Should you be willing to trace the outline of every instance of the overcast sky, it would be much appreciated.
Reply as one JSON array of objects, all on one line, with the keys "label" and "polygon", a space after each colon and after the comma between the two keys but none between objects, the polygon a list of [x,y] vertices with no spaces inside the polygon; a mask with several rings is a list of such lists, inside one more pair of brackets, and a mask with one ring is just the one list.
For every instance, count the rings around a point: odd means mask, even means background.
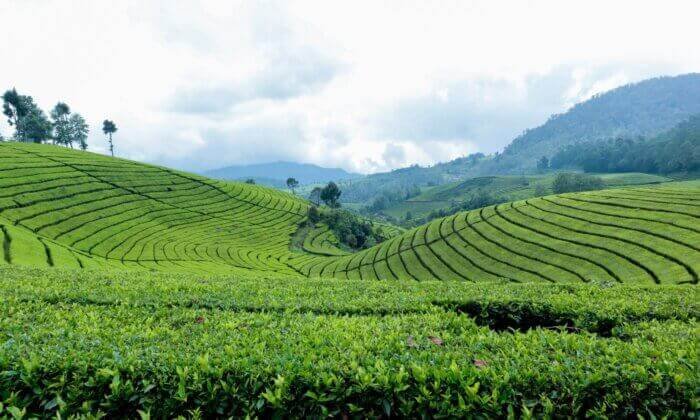
[{"label": "overcast sky", "polygon": [[[76,1],[0,0],[0,90],[13,87],[32,96],[47,111],[60,99],[85,116],[91,127],[90,150],[103,152],[107,149],[100,123],[106,117],[117,122],[116,151],[119,156],[195,170],[238,164],[285,160],[314,163],[362,172],[376,172],[415,163],[430,164],[479,151],[489,153],[500,149],[523,130],[543,123],[550,114],[560,112],[597,92],[650,77],[700,71],[699,0],[686,1],[436,1],[432,2],[326,1]],[[0,132],[7,137],[11,131],[3,120]]]}]

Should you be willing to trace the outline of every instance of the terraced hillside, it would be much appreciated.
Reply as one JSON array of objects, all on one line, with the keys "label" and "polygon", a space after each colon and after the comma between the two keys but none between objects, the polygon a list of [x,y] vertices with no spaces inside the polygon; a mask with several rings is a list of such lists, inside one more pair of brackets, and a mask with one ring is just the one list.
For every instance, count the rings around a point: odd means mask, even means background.
[{"label": "terraced hillside", "polygon": [[492,206],[439,219],[383,243],[371,249],[338,259],[312,260],[297,268],[308,276],[362,279],[429,279],[479,281],[505,278],[514,281],[586,282],[599,281],[642,283],[697,283],[700,270],[700,183],[694,182],[665,184],[656,187],[620,189],[542,197]]},{"label": "terraced hillside", "polygon": [[164,168],[46,145],[0,143],[0,227],[2,234],[4,263],[74,267],[108,267],[184,271],[223,272],[238,268],[295,273],[283,260],[288,253],[289,238],[306,214],[307,203],[290,195],[267,188],[237,183],[221,182]]},{"label": "terraced hillside", "polygon": [[700,266],[700,182],[689,182],[543,197],[493,206],[444,218],[402,234],[366,251],[346,255],[336,247],[331,232],[320,227],[304,239],[301,252],[290,250],[291,239],[306,215],[308,203],[291,195],[263,187],[214,180],[159,167],[51,146],[2,142],[0,146],[0,232],[3,245],[1,263],[38,266],[127,268],[145,270],[226,273],[242,269],[293,275],[362,279],[392,279],[488,281],[506,279],[519,282],[550,282],[697,283]]}]

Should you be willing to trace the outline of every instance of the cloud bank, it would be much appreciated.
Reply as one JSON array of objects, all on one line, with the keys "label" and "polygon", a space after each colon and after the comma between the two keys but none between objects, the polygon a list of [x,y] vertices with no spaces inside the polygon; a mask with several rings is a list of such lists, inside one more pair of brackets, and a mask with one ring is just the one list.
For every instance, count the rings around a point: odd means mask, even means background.
[{"label": "cloud bank", "polygon": [[[4,40],[0,47],[0,81],[34,97],[47,111],[60,99],[85,116],[92,128],[89,140],[92,151],[105,152],[107,143],[99,130],[104,118],[117,122],[116,151],[120,156],[198,171],[227,165],[292,159],[362,172],[381,171],[417,163],[426,165],[479,151],[489,153],[501,149],[518,134],[594,94],[652,76],[700,71],[699,27],[693,22],[700,9],[696,1],[635,2],[557,1],[509,2],[502,1],[386,2],[246,1],[155,2],[86,0],[71,2],[8,0],[0,1]],[[3,121],[0,132],[8,136],[11,130]]]}]

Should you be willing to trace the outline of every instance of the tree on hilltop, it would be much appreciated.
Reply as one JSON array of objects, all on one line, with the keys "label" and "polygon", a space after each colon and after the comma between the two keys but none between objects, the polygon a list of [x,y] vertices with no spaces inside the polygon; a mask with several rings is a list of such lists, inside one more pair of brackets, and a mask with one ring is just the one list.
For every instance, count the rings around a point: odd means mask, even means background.
[{"label": "tree on hilltop", "polygon": [[69,123],[70,109],[68,105],[62,102],[58,102],[53,109],[50,114],[53,123],[54,133],[53,138],[54,144],[65,145],[70,145],[72,149],[72,143],[71,132]]},{"label": "tree on hilltop", "polygon": [[15,138],[20,141],[31,141],[39,143],[51,137],[51,124],[44,113],[34,102],[32,96],[20,95],[14,88],[5,92],[2,97],[3,101],[3,113],[8,119],[8,125],[15,127]]},{"label": "tree on hilltop", "polygon": [[3,101],[3,113],[8,119],[8,124],[14,127],[16,131],[15,137],[20,141],[22,138],[20,120],[28,114],[28,109],[23,95],[20,95],[15,88],[14,88],[5,92],[2,97]]},{"label": "tree on hilltop", "polygon": [[309,198],[309,200],[313,202],[316,206],[320,205],[322,188],[320,187],[314,187],[310,193]]},{"label": "tree on hilltop", "polygon": [[291,190],[294,195],[295,193],[295,188],[298,187],[299,183],[295,178],[291,177],[289,177],[286,181],[286,183],[287,187]]},{"label": "tree on hilltop", "polygon": [[110,120],[104,120],[103,125],[103,130],[104,134],[108,136],[109,147],[111,155],[112,156],[114,156],[114,151],[112,135],[117,131],[117,128],[114,122]]},{"label": "tree on hilltop", "polygon": [[337,200],[341,197],[342,192],[334,182],[329,182],[321,191],[320,196],[321,200],[323,200],[326,205],[332,208],[341,207]]},{"label": "tree on hilltop", "polygon": [[87,149],[87,142],[86,142],[89,131],[89,127],[82,116],[77,113],[70,116],[68,127],[70,132],[71,146],[73,141],[77,142],[80,149],[84,151]]},{"label": "tree on hilltop", "polygon": [[24,117],[20,119],[20,125],[22,136],[21,141],[30,141],[36,143],[40,143],[52,137],[52,124],[41,109],[33,103],[31,97],[28,97],[28,113]]}]

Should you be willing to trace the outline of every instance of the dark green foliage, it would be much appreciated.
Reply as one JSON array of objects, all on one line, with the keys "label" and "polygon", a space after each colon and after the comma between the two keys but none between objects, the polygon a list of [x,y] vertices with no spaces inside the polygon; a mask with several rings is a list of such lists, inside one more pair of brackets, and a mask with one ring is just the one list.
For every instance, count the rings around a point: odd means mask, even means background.
[{"label": "dark green foliage", "polygon": [[372,213],[380,212],[393,204],[407,200],[420,194],[422,189],[416,184],[412,184],[404,187],[393,190],[391,189],[382,189],[374,199],[370,205],[366,207],[365,211]]},{"label": "dark green foliage", "polygon": [[88,146],[86,141],[89,131],[89,127],[82,116],[78,113],[74,113],[70,118],[68,122],[69,126],[71,140],[69,144],[72,146],[73,141],[77,142],[78,145],[81,150],[86,150]]},{"label": "dark green foliage", "polygon": [[511,170],[523,167],[534,167],[537,159],[544,154],[549,155],[570,144],[600,141],[619,135],[627,137],[654,136],[670,129],[692,115],[700,113],[700,74],[695,73],[673,77],[660,77],[620,87],[592,98],[576,105],[565,113],[552,116],[545,124],[527,131],[517,138],[505,149],[502,161],[492,169]]},{"label": "dark green foliage", "polygon": [[549,159],[545,156],[543,156],[538,160],[537,165],[537,170],[541,172],[546,171],[549,167]]},{"label": "dark green foliage", "polygon": [[30,110],[27,115],[20,120],[21,132],[24,140],[36,143],[41,143],[51,137],[52,125],[42,110],[35,106],[30,106]]},{"label": "dark green foliage", "polygon": [[602,189],[604,186],[603,180],[598,177],[584,174],[570,173],[558,173],[552,184],[552,189],[555,194],[596,190]]},{"label": "dark green foliage", "polygon": [[34,102],[32,96],[21,95],[14,89],[6,91],[3,95],[3,112],[8,118],[8,123],[15,128],[15,139],[22,141],[29,141],[39,143],[50,138],[52,126],[44,113]]},{"label": "dark green foliage", "polygon": [[26,98],[25,96],[21,95],[14,88],[5,92],[2,97],[3,101],[3,113],[8,119],[8,124],[15,127],[16,132],[15,137],[18,139],[22,139],[20,120],[28,114],[29,110]]},{"label": "dark green foliage", "polygon": [[289,177],[288,179],[287,177],[286,183],[287,187],[291,190],[294,195],[295,192],[295,187],[296,189],[299,185],[299,182],[294,178],[293,177]]},{"label": "dark green foliage", "polygon": [[370,223],[347,211],[336,209],[322,213],[321,219],[335,234],[340,241],[353,249],[363,249],[385,240],[377,234]]},{"label": "dark green foliage", "polygon": [[62,102],[58,102],[53,109],[50,114],[53,121],[53,127],[54,133],[53,137],[54,143],[61,145],[69,145],[72,147],[73,142],[70,124],[69,125],[70,109],[68,105]]},{"label": "dark green foliage", "polygon": [[330,182],[320,191],[320,199],[328,206],[332,208],[336,208],[340,206],[338,201],[342,193],[338,186],[334,182]]},{"label": "dark green foliage", "polygon": [[253,178],[249,178],[245,180],[246,185],[247,184],[251,184],[252,185],[256,184],[256,182]]},{"label": "dark green foliage", "polygon": [[321,194],[322,188],[320,187],[314,187],[310,193],[309,196],[309,200],[317,206],[319,206],[321,201]]},{"label": "dark green foliage", "polygon": [[310,222],[314,224],[320,222],[321,220],[321,214],[317,206],[310,206],[308,210],[307,216],[309,221]]},{"label": "dark green foliage", "polygon": [[108,136],[109,146],[111,155],[114,156],[114,151],[113,140],[112,135],[118,130],[114,122],[109,120],[104,120],[103,123],[103,129],[104,134]]},{"label": "dark green foliage", "polygon": [[579,167],[588,172],[638,172],[657,173],[688,172],[700,170],[700,115],[695,115],[668,132],[651,139],[640,138],[636,139],[625,139],[621,138],[595,143],[579,143],[570,146],[557,153],[552,159],[552,166],[557,168],[570,167]]}]

